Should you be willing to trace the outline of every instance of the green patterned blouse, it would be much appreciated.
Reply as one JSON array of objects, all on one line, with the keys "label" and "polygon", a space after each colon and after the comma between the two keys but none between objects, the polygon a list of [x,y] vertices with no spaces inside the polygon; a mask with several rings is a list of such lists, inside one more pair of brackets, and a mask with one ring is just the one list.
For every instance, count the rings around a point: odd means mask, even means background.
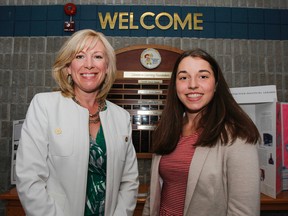
[{"label": "green patterned blouse", "polygon": [[106,166],[107,160],[106,149],[106,145],[102,127],[100,124],[100,128],[98,132],[95,140],[90,137],[90,153],[88,169],[87,187],[86,196],[85,216],[104,216],[105,208],[105,201],[106,179]]}]

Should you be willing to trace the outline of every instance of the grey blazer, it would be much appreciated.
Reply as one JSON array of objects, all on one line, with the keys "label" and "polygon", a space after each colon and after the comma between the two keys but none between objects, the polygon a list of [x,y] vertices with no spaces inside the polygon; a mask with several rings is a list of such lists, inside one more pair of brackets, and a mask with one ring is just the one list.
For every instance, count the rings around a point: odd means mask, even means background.
[{"label": "grey blazer", "polygon": [[[212,215],[219,216],[260,216],[260,188],[259,165],[257,149],[257,145],[244,144],[243,140],[237,139],[233,145],[225,146],[218,144],[214,148],[197,147],[190,165],[185,201],[184,216],[208,216]],[[159,174],[159,164],[161,156],[157,155],[153,155],[151,173],[151,178],[149,194],[146,201],[143,212],[143,216],[155,216],[159,215],[159,211],[161,195],[162,180]]]}]

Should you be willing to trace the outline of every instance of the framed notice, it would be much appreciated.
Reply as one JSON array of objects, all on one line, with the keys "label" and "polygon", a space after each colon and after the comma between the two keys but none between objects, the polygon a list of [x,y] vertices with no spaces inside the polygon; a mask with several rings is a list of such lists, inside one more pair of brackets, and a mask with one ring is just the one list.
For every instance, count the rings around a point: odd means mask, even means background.
[{"label": "framed notice", "polygon": [[16,159],[16,155],[19,143],[19,141],[21,133],[22,125],[24,121],[25,120],[17,120],[13,121],[13,128],[12,143],[12,147],[11,164],[11,183],[12,185],[16,184],[15,171]]}]

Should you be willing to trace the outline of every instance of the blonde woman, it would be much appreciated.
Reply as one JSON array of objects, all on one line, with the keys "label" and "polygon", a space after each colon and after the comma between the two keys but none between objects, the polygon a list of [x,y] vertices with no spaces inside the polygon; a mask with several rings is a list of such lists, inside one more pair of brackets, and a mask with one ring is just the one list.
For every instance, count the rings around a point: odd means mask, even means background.
[{"label": "blonde woman", "polygon": [[129,112],[106,100],[107,95],[115,79],[116,65],[114,50],[102,33],[91,30],[80,30],[72,35],[66,42],[60,50],[53,67],[53,75],[59,86],[59,91],[37,94],[32,100],[22,129],[19,147],[17,153],[16,168],[17,188],[21,202],[27,215],[63,216],[102,215],[109,216],[132,215],[136,205],[138,188],[138,171],[136,155],[131,138],[132,133]]}]

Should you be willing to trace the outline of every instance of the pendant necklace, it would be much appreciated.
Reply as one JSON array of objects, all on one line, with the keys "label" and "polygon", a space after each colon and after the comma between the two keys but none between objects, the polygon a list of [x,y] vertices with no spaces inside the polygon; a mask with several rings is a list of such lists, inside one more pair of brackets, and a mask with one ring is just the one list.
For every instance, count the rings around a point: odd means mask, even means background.
[{"label": "pendant necklace", "polygon": [[[92,115],[89,111],[89,124],[96,124],[101,121],[100,120],[99,111],[100,113],[103,109],[104,111],[105,103],[103,100],[98,100],[97,103],[98,103],[98,107],[97,111],[93,114]],[[72,97],[73,101],[79,105],[85,108],[85,107],[80,104],[80,102],[75,98],[77,97]]]}]

